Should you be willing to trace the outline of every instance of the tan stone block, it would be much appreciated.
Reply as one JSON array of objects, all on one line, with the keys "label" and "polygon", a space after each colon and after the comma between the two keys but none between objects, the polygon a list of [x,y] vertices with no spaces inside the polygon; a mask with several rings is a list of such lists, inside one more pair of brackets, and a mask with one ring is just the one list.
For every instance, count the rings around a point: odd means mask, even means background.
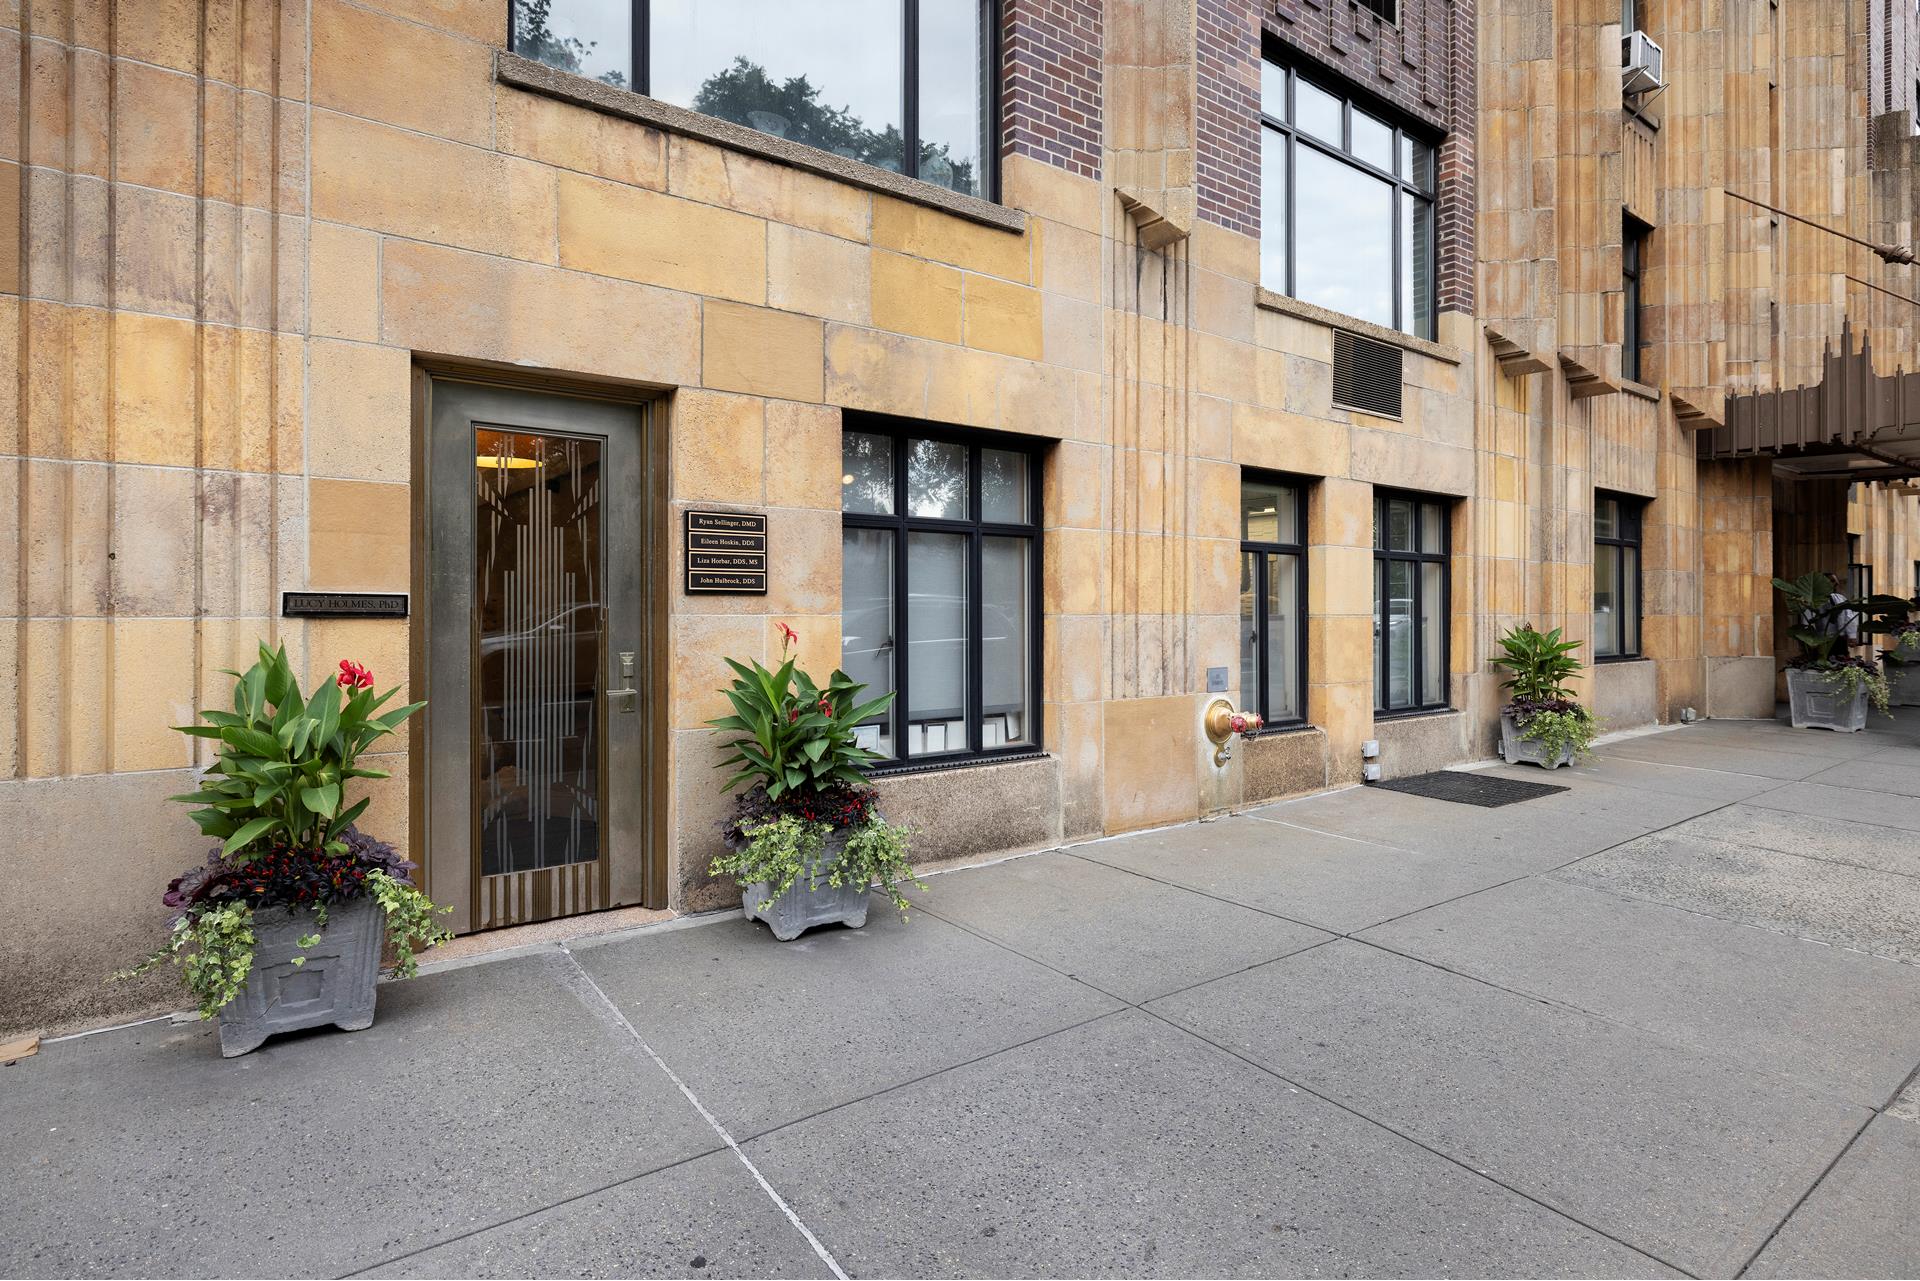
[{"label": "tan stone block", "polygon": [[840,511],[842,503],[842,413],[837,407],[771,400],[766,406],[766,456],[765,473],[766,501],[771,505]]},{"label": "tan stone block", "polygon": [[36,616],[98,615],[110,607],[109,580],[112,531],[111,478],[107,467],[29,460],[18,467],[9,462],[0,513],[12,519],[14,554],[9,557],[24,573],[14,575],[3,594],[12,604],[3,612]]},{"label": "tan stone block", "polygon": [[[991,379],[990,415],[987,424],[1005,431],[1041,438],[1057,439],[1072,433],[1080,421],[1082,378],[1098,381],[1098,374],[1076,374],[1037,362],[945,348]],[[968,424],[980,421],[977,412],[950,419]],[[930,395],[930,409],[936,398]],[[937,382],[931,390],[938,392]]]},{"label": "tan stone block", "polygon": [[119,311],[113,319],[114,455],[117,461],[183,466],[193,466],[198,430],[194,384],[195,354],[195,327],[191,321]]},{"label": "tan stone block", "polygon": [[111,625],[113,656],[112,668],[111,767],[116,771],[183,768],[191,763],[189,739],[171,727],[193,724],[196,718],[195,620],[191,619],[117,619]]},{"label": "tan stone block", "polygon": [[1203,331],[1243,342],[1253,342],[1255,327],[1254,287],[1252,282],[1212,271],[1198,270],[1194,272],[1194,325]]},{"label": "tan stone block", "polygon": [[821,320],[768,309],[710,300],[704,304],[703,384],[708,387],[792,400],[819,402],[823,397],[824,338]]},{"label": "tan stone block", "polygon": [[504,47],[507,42],[507,10],[491,0],[368,0],[367,7],[384,11],[489,45]]},{"label": "tan stone block", "polygon": [[1103,311],[1099,305],[1059,294],[1042,294],[1042,325],[1044,357],[1049,363],[1097,373],[1103,369]]},{"label": "tan stone block", "polygon": [[768,226],[768,302],[784,311],[801,312],[852,324],[868,324],[870,314],[869,250],[861,244],[770,222]]},{"label": "tan stone block", "polygon": [[21,193],[20,168],[17,164],[0,162],[0,293],[19,294],[22,287],[21,264]]},{"label": "tan stone block", "polygon": [[1251,284],[1259,279],[1260,245],[1258,238],[1202,221],[1196,223],[1193,238],[1193,256],[1195,264],[1207,271],[1228,276]]},{"label": "tan stone block", "polygon": [[1104,776],[1106,825],[1108,832],[1123,832],[1191,819],[1199,814],[1199,767],[1201,748],[1198,708],[1190,696],[1116,700],[1105,704]]},{"label": "tan stone block", "polygon": [[1309,613],[1315,615],[1348,614],[1373,614],[1373,559],[1371,549],[1314,545],[1308,548],[1308,579]]},{"label": "tan stone block", "polygon": [[560,263],[567,267],[717,297],[756,303],[766,300],[766,224],[761,220],[684,199],[564,173],[559,178]]},{"label": "tan stone block", "polygon": [[1349,471],[1351,429],[1342,424],[1242,403],[1233,407],[1233,460],[1242,465],[1286,471],[1298,474],[1337,477]]},{"label": "tan stone block", "polygon": [[1309,719],[1328,734],[1329,785],[1358,781],[1361,761],[1359,754],[1359,744],[1374,736],[1374,690],[1371,680],[1363,683],[1316,684],[1309,687]]},{"label": "tan stone block", "polygon": [[360,230],[326,223],[314,223],[309,237],[309,327],[313,335],[373,342],[379,339],[379,236]]},{"label": "tan stone block", "polygon": [[874,196],[872,242],[876,246],[1027,284],[1032,276],[1029,236],[971,222],[947,212],[883,196]]},{"label": "tan stone block", "polygon": [[[719,615],[677,614],[672,618],[673,656],[669,702],[672,727],[679,729],[701,728],[707,720],[728,715],[731,709],[722,691],[733,677],[722,658],[731,658],[743,663],[755,660],[769,663],[777,652],[766,649],[766,620],[758,615]],[[712,782],[717,786],[725,776],[717,773]]]},{"label": "tan stone block", "polygon": [[769,593],[764,599],[765,613],[777,619],[799,616],[837,614],[841,607],[842,551],[843,535],[840,512],[790,508],[774,508],[769,511],[769,538],[777,571],[770,574]]},{"label": "tan stone block", "polygon": [[497,93],[497,121],[499,149],[547,164],[604,178],[618,183],[660,191],[667,188],[667,135],[632,121],[503,87]]},{"label": "tan stone block", "polygon": [[1042,456],[1043,480],[1042,517],[1048,526],[1072,526],[1091,529],[1107,528],[1109,513],[1107,498],[1111,488],[1111,453],[1103,447],[1074,442],[1064,442]]},{"label": "tan stone block", "polygon": [[1372,486],[1336,477],[1329,477],[1309,489],[1309,541],[1318,544],[1371,548],[1374,541],[1374,498]]},{"label": "tan stone block", "polygon": [[1059,223],[1035,220],[1031,225],[1036,243],[1036,282],[1048,292],[1065,295],[1094,303],[1102,302],[1106,277],[1105,243],[1096,230],[1084,230]]},{"label": "tan stone block", "polygon": [[307,506],[309,562],[306,585],[316,590],[408,591],[411,573],[412,514],[409,489],[407,485],[314,478],[308,482]]},{"label": "tan stone block", "polygon": [[654,288],[572,272],[528,266],[432,246],[393,241],[382,247],[382,341],[411,349],[530,364],[670,386],[698,384],[701,333],[699,300]]},{"label": "tan stone block", "polygon": [[410,355],[405,349],[315,339],[309,344],[307,437],[309,474],[329,478],[406,482],[411,475],[412,367]]},{"label": "tan stone block", "polygon": [[680,501],[703,501],[757,505],[763,501],[763,461],[766,448],[765,403],[756,397],[728,395],[694,389],[683,389],[675,394],[670,408],[671,422],[673,498]]},{"label": "tan stone block", "polygon": [[1046,536],[1043,576],[1043,609],[1049,618],[1061,614],[1094,614],[1105,610],[1108,597],[1107,535],[1099,531],[1062,528],[1051,530]]},{"label": "tan stone block", "polygon": [[1002,203],[1052,221],[1095,234],[1101,230],[1105,188],[1099,181],[1078,176],[1036,158],[1009,154],[1002,159],[1000,176]]},{"label": "tan stone block", "polygon": [[947,343],[961,342],[963,306],[962,275],[955,269],[897,254],[875,251],[871,259],[871,311],[873,324],[881,329]]},{"label": "tan stone block", "polygon": [[323,111],[315,111],[312,126],[313,213],[319,218],[431,242],[549,264],[557,261],[554,171],[533,163]]},{"label": "tan stone block", "polygon": [[203,472],[200,499],[200,612],[206,615],[266,617],[276,611],[273,547],[275,532],[274,477],[257,473]]},{"label": "tan stone block", "polygon": [[669,190],[676,196],[853,241],[867,241],[871,231],[873,197],[866,191],[786,165],[690,138],[674,137],[669,142]]},{"label": "tan stone block", "polygon": [[201,524],[195,473],[182,469],[122,467],[116,471],[113,489],[113,536],[112,609],[120,616],[190,616],[196,612],[197,535]]},{"label": "tan stone block", "polygon": [[1040,291],[973,274],[964,283],[965,339],[967,345],[1027,360],[1039,360],[1043,353]]},{"label": "tan stone block", "polygon": [[1309,680],[1315,683],[1365,683],[1372,679],[1374,659],[1371,615],[1336,615],[1310,616],[1308,622]]},{"label": "tan stone block", "polygon": [[194,316],[199,285],[198,212],[193,198],[119,185],[116,189],[114,216],[115,237],[112,254],[116,303],[129,309],[181,316]]},{"label": "tan stone block", "polygon": [[196,126],[200,111],[198,84],[194,77],[122,59],[114,63],[115,91],[113,142],[117,179],[126,183],[189,194],[198,192],[198,140]]},{"label": "tan stone block", "polygon": [[1043,693],[1048,700],[1068,702],[1087,702],[1102,699],[1106,693],[1110,622],[1106,617],[1097,615],[1048,615],[1044,632]]},{"label": "tan stone block", "polygon": [[[340,661],[349,659],[371,670],[376,694],[383,694],[397,685],[400,689],[382,710],[396,709],[415,699],[410,687],[410,634],[408,620],[362,619],[320,619],[307,622],[303,658],[293,659],[303,671],[303,690],[316,690],[321,683],[338,680]],[[416,715],[390,735],[380,739],[368,750],[382,756],[406,751],[410,726]],[[394,763],[376,764],[371,767],[405,770],[404,756]]]},{"label": "tan stone block", "polygon": [[921,417],[927,412],[929,382],[932,376],[934,352],[945,350],[936,344],[898,335],[842,325],[829,325],[826,347],[826,401],[846,408]]},{"label": "tan stone block", "polygon": [[490,48],[472,40],[451,36],[415,22],[402,22],[339,0],[312,0],[312,83],[314,104],[461,141],[484,144],[491,140],[493,91]]}]

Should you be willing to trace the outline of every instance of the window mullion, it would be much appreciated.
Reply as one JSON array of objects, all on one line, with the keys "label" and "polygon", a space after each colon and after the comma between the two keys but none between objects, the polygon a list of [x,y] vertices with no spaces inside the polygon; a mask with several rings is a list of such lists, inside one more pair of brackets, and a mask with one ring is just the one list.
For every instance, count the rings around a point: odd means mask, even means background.
[{"label": "window mullion", "polygon": [[891,711],[894,728],[894,756],[896,761],[907,761],[909,683],[911,678],[909,656],[909,629],[908,534],[906,524],[907,474],[906,439],[903,434],[895,433],[891,435],[894,467],[894,509],[901,520],[893,536],[895,583],[893,615],[893,648],[895,696]]},{"label": "window mullion", "polygon": [[979,525],[984,502],[980,491],[982,450],[969,447],[967,469],[969,493],[968,510],[972,525],[968,538],[967,606],[965,658],[967,695],[963,712],[968,750],[973,753],[982,752],[984,741],[984,701],[982,688],[984,635],[983,624],[983,536]]},{"label": "window mullion", "polygon": [[903,53],[902,102],[903,121],[902,126],[905,154],[903,158],[903,173],[917,178],[920,171],[920,150],[918,120],[919,93],[918,56],[919,0],[902,0]]},{"label": "window mullion", "polygon": [[1265,718],[1268,713],[1266,694],[1270,681],[1268,670],[1268,602],[1269,584],[1268,567],[1269,557],[1267,551],[1263,548],[1254,551],[1254,572],[1253,576],[1254,596],[1253,642],[1255,650],[1254,677],[1255,687],[1254,691],[1243,691],[1243,704]]},{"label": "window mullion", "polygon": [[651,94],[650,59],[650,18],[651,0],[633,0],[631,15],[632,26],[631,41],[631,54],[633,62],[631,83],[634,91],[643,94]]}]

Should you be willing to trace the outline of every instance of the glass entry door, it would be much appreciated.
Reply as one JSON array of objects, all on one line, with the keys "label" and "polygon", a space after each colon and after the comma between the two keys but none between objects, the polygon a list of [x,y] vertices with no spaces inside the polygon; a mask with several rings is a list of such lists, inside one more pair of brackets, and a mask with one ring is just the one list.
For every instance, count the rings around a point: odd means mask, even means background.
[{"label": "glass entry door", "polygon": [[428,852],[431,893],[454,908],[454,929],[478,930],[642,902],[645,885],[647,673],[644,592],[646,486],[642,476],[643,407],[440,380],[431,386],[428,668]]}]

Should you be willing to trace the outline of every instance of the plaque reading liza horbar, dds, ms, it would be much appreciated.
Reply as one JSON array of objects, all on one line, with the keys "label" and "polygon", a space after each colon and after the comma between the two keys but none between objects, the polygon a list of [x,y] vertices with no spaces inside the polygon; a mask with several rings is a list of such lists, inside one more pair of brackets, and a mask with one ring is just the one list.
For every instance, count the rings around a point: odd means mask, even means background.
[{"label": "plaque reading liza horbar, dds, ms", "polygon": [[768,566],[768,519],[766,514],[688,510],[685,514],[685,591],[689,594],[766,594]]}]

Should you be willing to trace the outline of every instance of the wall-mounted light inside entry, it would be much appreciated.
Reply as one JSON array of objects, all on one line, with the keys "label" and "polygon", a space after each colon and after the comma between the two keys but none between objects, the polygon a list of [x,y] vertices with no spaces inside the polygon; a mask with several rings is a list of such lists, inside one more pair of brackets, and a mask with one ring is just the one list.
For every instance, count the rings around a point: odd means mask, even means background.
[{"label": "wall-mounted light inside entry", "polygon": [[476,456],[475,465],[481,468],[514,470],[539,468],[542,464],[542,460],[534,458],[523,458],[505,455],[480,454]]}]

